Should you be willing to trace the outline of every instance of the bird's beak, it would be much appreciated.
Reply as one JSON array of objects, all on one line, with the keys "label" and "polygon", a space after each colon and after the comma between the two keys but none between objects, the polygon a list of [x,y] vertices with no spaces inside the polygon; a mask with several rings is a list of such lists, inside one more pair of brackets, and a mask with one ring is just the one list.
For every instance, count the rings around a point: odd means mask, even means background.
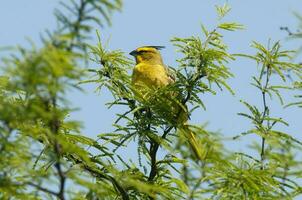
[{"label": "bird's beak", "polygon": [[138,53],[136,50],[134,50],[129,53],[129,54],[135,57]]}]

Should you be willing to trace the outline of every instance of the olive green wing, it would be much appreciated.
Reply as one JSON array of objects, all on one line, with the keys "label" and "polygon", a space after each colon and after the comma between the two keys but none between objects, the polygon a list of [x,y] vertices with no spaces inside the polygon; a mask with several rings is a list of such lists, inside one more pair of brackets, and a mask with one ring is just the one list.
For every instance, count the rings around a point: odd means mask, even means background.
[{"label": "olive green wing", "polygon": [[176,80],[176,75],[174,71],[173,71],[171,67],[167,66],[164,66],[169,79],[169,83],[171,84],[175,82]]}]

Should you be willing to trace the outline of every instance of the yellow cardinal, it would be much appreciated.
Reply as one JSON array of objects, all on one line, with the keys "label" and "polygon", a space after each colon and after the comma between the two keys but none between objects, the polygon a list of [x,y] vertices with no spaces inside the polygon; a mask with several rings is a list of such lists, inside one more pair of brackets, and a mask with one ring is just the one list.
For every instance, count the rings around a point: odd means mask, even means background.
[{"label": "yellow cardinal", "polygon": [[[167,69],[164,64],[159,50],[163,48],[162,46],[144,46],[138,48],[130,53],[130,55],[134,56],[136,60],[136,64],[133,70],[132,79],[132,84],[138,91],[145,87],[144,91],[142,91],[143,94],[146,90],[146,88],[150,90],[151,89],[161,88],[167,86],[175,81],[170,77]],[[202,154],[193,132],[189,128],[187,123],[188,115],[183,119],[174,119],[178,122],[176,127],[184,134],[188,141],[193,151],[197,158],[202,159]],[[170,105],[174,108],[169,109],[174,112],[174,116],[183,118],[183,114],[178,113],[177,116],[175,112],[177,112],[181,109],[179,104],[175,103],[175,105]],[[172,98],[167,96],[167,99]],[[169,95],[173,95],[170,92]],[[167,107],[170,104],[166,104]],[[184,108],[182,112],[184,114]]]}]

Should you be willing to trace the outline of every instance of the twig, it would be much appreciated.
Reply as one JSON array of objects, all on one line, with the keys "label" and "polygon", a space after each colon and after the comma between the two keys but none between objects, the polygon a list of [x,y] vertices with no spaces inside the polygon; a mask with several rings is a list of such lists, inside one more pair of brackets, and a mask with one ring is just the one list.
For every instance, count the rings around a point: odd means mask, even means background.
[{"label": "twig", "polygon": [[[150,173],[148,179],[148,181],[153,181],[158,172],[157,171],[157,166],[156,155],[159,147],[159,143],[158,143],[154,141],[153,142],[152,144],[151,142],[150,150],[149,155],[150,153],[151,161],[151,168]],[[173,126],[171,126],[167,128],[164,132],[161,138],[164,139],[165,139],[168,134],[173,128]]]},{"label": "twig", "polygon": [[280,30],[286,31],[287,32],[289,36],[293,35],[293,31],[292,33],[291,30],[287,27],[280,27]]},{"label": "twig", "polygon": [[73,155],[69,155],[68,158],[68,159],[72,160],[75,164],[79,164],[82,168],[88,172],[93,176],[100,179],[104,179],[110,181],[114,187],[120,194],[123,200],[128,200],[130,199],[128,194],[126,190],[119,184],[117,180],[116,180],[111,176],[104,174],[100,173],[98,170],[98,168],[92,167],[90,167],[81,160],[77,158],[76,159]]},{"label": "twig", "polygon": [[60,179],[60,190],[59,188],[58,198],[62,200],[65,200],[64,194],[65,192],[65,185],[66,179],[65,174],[62,170],[61,168],[61,164],[60,161],[57,161],[56,165],[55,163],[55,168],[57,169]]},{"label": "twig", "polygon": [[59,197],[58,193],[55,192],[41,186],[30,182],[28,182],[27,185],[34,187],[39,190],[46,193]]},{"label": "twig", "polygon": [[32,168],[35,169],[35,168],[37,164],[44,152],[46,148],[47,147],[44,147],[37,157],[37,159],[36,159]]},{"label": "twig", "polygon": [[[263,105],[264,109],[262,117],[261,124],[263,123],[265,118],[269,113],[269,109],[267,105],[266,96],[268,86],[269,82],[270,74],[270,67],[269,65],[265,67],[267,68],[266,72],[266,78],[264,87],[262,89],[262,97]],[[263,163],[265,159],[265,137],[262,137],[261,150],[261,154],[260,154],[262,166],[261,165],[261,169],[263,169]],[[267,126],[270,127],[269,125],[269,121],[267,121]]]},{"label": "twig", "polygon": [[[57,158],[55,165],[54,165],[58,173],[60,181],[60,185],[58,194],[58,198],[61,200],[65,200],[64,194],[65,192],[65,185],[66,179],[65,174],[62,169],[61,164],[61,154],[60,145],[56,138],[55,137],[54,144],[54,151],[56,154]],[[60,124],[60,123],[56,113],[57,105],[57,98],[55,94],[51,99],[51,104],[53,109],[53,119],[51,120],[49,125],[52,132],[56,137],[59,134]]]},{"label": "twig", "polygon": [[[75,24],[73,28],[74,29],[73,32],[76,37],[77,40],[79,40],[79,36],[80,32],[79,34],[80,28],[79,30],[82,21],[83,21],[84,16],[83,13],[86,7],[88,1],[82,0],[80,1],[80,5],[79,8],[77,12],[78,12],[78,16],[77,21],[73,24]],[[73,38],[69,47],[67,47],[67,50],[70,51],[74,48],[75,44],[74,42],[74,38]]]}]

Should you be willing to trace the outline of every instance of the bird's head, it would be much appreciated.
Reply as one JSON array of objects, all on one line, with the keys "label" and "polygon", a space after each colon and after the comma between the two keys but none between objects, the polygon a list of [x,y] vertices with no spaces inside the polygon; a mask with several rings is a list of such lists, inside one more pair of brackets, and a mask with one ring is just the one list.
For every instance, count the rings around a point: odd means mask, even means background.
[{"label": "bird's head", "polygon": [[142,46],[144,47],[140,47],[135,50],[134,49],[131,53],[130,51],[130,55],[134,56],[136,60],[137,65],[138,64],[142,62],[152,64],[163,64],[163,63],[160,52],[158,51],[165,47],[161,46]]}]

